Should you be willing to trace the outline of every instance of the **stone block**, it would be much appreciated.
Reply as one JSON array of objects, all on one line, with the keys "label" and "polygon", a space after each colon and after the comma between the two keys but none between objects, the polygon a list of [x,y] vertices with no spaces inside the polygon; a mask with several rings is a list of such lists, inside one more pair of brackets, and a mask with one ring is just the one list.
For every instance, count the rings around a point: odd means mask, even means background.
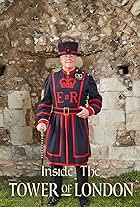
[{"label": "stone block", "polygon": [[133,92],[133,96],[140,97],[140,80],[135,80],[137,81],[133,81],[133,86],[132,90]]},{"label": "stone block", "polygon": [[140,98],[136,97],[127,97],[126,100],[126,113],[130,113],[136,111],[140,111]]},{"label": "stone block", "polygon": [[115,141],[114,146],[116,146],[121,147],[121,146],[125,147],[129,146],[133,146],[137,145],[135,143],[135,131],[127,131],[125,124],[121,126],[120,127],[119,129],[118,127],[117,134],[116,143]]},{"label": "stone block", "polygon": [[98,126],[94,126],[93,129],[93,136],[89,139],[93,140],[90,142],[96,145],[105,145],[103,146],[109,145],[113,145],[116,140],[117,132],[117,127],[106,127]]},{"label": "stone block", "polygon": [[12,146],[12,152],[14,161],[15,160],[20,160],[27,159],[25,150],[24,146]]},{"label": "stone block", "polygon": [[106,110],[102,110],[101,114],[100,112],[99,115],[99,125],[105,127],[116,127],[120,126],[121,123],[125,122],[125,112],[120,110],[112,110],[108,111]]},{"label": "stone block", "polygon": [[0,109],[0,127],[4,127],[3,112],[2,109],[1,111]]},{"label": "stone block", "polygon": [[131,9],[131,13],[135,16],[138,16],[140,13],[140,1],[138,0],[136,0],[133,5]]},{"label": "stone block", "polygon": [[46,68],[50,69],[51,68],[57,68],[55,67],[60,68],[61,66],[60,59],[58,58],[47,58],[47,61],[46,59],[45,64]]},{"label": "stone block", "polygon": [[127,91],[122,92],[125,97],[132,97],[133,96],[133,92],[129,90]]},{"label": "stone block", "polygon": [[102,107],[102,111],[103,109],[110,110],[119,110],[123,107],[125,103],[125,99],[120,92],[105,92],[103,93],[102,94],[103,100]]},{"label": "stone block", "polygon": [[3,127],[4,128],[0,128],[0,145],[9,145],[10,143],[10,138],[9,134],[10,134],[8,129],[6,129]]},{"label": "stone block", "polygon": [[88,121],[89,125],[93,126],[96,125],[94,126],[98,125],[99,125],[99,114],[95,115],[93,115],[88,117]]},{"label": "stone block", "polygon": [[138,160],[135,160],[134,169],[135,170],[140,171],[140,160],[136,161]]},{"label": "stone block", "polygon": [[[33,150],[32,148],[33,154],[33,158],[35,159],[39,159],[41,154],[41,146],[39,145],[33,145]],[[44,148],[45,150],[45,147]]]},{"label": "stone block", "polygon": [[97,145],[98,144],[103,144],[104,142],[104,129],[103,131],[104,127],[100,126],[90,126],[90,134],[89,132],[90,138],[90,143]]},{"label": "stone block", "polygon": [[33,146],[31,145],[24,145],[20,146],[22,145],[18,145],[16,146],[12,146],[12,151],[14,160],[19,160],[17,161],[22,160],[28,160],[33,158]]},{"label": "stone block", "polygon": [[24,145],[24,147],[27,159],[32,159],[33,157],[33,146],[31,145]]},{"label": "stone block", "polygon": [[0,0],[0,4],[4,2],[6,0]]},{"label": "stone block", "polygon": [[109,157],[109,150],[108,146],[100,145],[95,145],[91,144],[91,155],[93,159],[108,159]]},{"label": "stone block", "polygon": [[119,175],[123,173],[131,172],[134,168],[134,161],[130,160],[126,161],[122,160],[105,160],[99,159],[101,160],[95,160],[92,158],[90,158],[90,164],[92,167],[93,165],[95,169],[98,169],[98,173],[101,177],[108,178],[114,176]]},{"label": "stone block", "polygon": [[136,146],[135,148],[136,154],[136,158],[135,159],[140,161],[140,146]]},{"label": "stone block", "polygon": [[7,180],[11,179],[10,180],[12,179],[12,182],[16,182],[17,180],[16,178],[21,176],[21,172],[20,174],[19,170],[17,170],[15,162],[10,161],[12,160],[7,160],[1,161],[0,159],[0,165],[1,167],[0,172],[0,176],[7,176],[5,177],[9,176],[10,178]]},{"label": "stone block", "polygon": [[126,169],[135,167],[134,166],[134,162],[136,161],[130,160],[125,161],[123,160],[110,160],[110,165],[115,168],[117,169],[121,169],[125,168]]},{"label": "stone block", "polygon": [[23,127],[19,127],[15,126],[17,127],[11,127],[10,131],[11,141],[13,145],[19,145],[28,144],[32,144],[33,142],[32,128],[29,126]]},{"label": "stone block", "polygon": [[12,109],[4,109],[4,126],[8,128],[10,127],[19,126],[26,126],[26,120],[25,118],[26,114],[26,110],[20,110],[16,109],[18,110]]},{"label": "stone block", "polygon": [[136,145],[140,145],[140,130],[138,130],[137,132],[136,130],[135,139]]},{"label": "stone block", "polygon": [[140,111],[136,111],[131,113],[126,113],[126,127],[128,131],[133,130],[140,130]]},{"label": "stone block", "polygon": [[4,103],[3,102],[3,97],[0,97],[0,108],[3,108]]},{"label": "stone block", "polygon": [[126,88],[117,77],[112,77],[114,78],[104,78],[100,80],[100,92],[110,92],[117,91],[115,92],[125,91],[126,89]]},{"label": "stone block", "polygon": [[12,158],[12,151],[11,146],[7,146],[1,145],[0,148],[0,160],[11,160]]},{"label": "stone block", "polygon": [[136,151],[135,146],[123,147],[119,147],[109,146],[109,159],[112,160],[135,160],[136,158]]},{"label": "stone block", "polygon": [[31,107],[31,103],[30,92],[28,91],[12,91],[12,92],[8,94],[8,107],[11,109],[30,109]]}]

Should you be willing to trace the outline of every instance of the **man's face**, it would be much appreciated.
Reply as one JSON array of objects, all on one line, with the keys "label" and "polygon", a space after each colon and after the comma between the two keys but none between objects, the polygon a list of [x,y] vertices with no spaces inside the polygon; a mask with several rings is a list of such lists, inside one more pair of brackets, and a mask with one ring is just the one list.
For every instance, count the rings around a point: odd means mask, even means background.
[{"label": "man's face", "polygon": [[76,57],[78,56],[71,54],[67,54],[65,55],[61,55],[60,57],[60,61],[64,69],[65,68],[69,68],[67,69],[71,68],[74,68],[76,65],[76,59],[77,61]]}]

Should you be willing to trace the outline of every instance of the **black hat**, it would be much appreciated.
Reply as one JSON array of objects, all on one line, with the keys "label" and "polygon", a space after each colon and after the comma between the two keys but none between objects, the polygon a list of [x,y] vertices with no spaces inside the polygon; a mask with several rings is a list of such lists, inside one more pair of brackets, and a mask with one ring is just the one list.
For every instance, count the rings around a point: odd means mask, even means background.
[{"label": "black hat", "polygon": [[64,41],[66,42],[61,42],[58,44],[59,54],[58,52],[59,56],[63,55],[68,54],[78,55],[78,51],[77,53],[78,47],[78,43],[73,41]]}]

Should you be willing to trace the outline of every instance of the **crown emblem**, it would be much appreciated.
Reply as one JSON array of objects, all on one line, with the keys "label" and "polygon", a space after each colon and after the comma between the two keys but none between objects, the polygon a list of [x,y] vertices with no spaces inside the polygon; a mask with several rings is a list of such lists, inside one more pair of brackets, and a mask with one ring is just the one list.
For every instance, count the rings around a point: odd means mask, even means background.
[{"label": "crown emblem", "polygon": [[74,88],[75,83],[76,85],[76,80],[73,78],[63,78],[59,81],[61,88]]}]

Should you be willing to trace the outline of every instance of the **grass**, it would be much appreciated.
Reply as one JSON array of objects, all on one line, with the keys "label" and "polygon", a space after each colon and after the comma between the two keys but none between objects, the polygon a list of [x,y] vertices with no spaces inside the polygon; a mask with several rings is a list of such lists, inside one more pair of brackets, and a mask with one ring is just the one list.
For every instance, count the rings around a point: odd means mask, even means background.
[{"label": "grass", "polygon": [[[134,184],[134,189],[133,196],[127,195],[126,197],[122,196],[120,197],[116,197],[113,195],[109,197],[97,196],[99,195],[93,196],[91,195],[89,198],[90,202],[90,206],[88,207],[140,207],[140,172],[136,171],[135,171],[123,174],[119,176],[111,177],[107,179],[99,177],[97,177],[89,178],[89,182],[92,183],[92,182],[97,184],[95,185],[99,185],[99,183],[109,183],[114,184],[118,182],[121,183],[128,183],[133,182]],[[18,196],[16,192],[14,197],[11,196],[11,187],[9,186],[9,182],[15,182],[13,181],[9,181],[9,177],[0,177],[0,207],[39,207],[40,205],[40,195],[36,196],[31,196],[27,195],[23,197]],[[57,207],[80,207],[78,198],[74,196],[74,186],[71,192],[73,195],[69,197],[63,197],[61,201],[58,202]],[[22,177],[18,180],[19,184],[20,182],[29,183],[39,183],[41,178],[37,177]],[[76,181],[72,178],[63,178],[63,183],[68,184],[72,184],[72,187]],[[44,197],[44,207],[47,206],[48,197]],[[49,182],[48,178],[44,177],[42,181],[46,183]],[[24,192],[22,188],[21,193],[21,194]]]}]

